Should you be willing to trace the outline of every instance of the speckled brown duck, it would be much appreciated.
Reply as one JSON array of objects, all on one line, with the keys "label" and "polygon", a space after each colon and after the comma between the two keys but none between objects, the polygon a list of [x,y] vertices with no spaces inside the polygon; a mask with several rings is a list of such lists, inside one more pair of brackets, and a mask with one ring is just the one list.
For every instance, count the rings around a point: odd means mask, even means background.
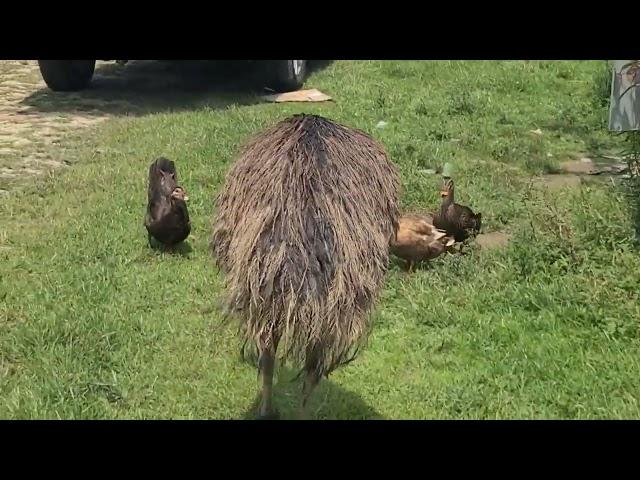
[{"label": "speckled brown duck", "polygon": [[428,221],[428,217],[415,214],[406,214],[399,219],[399,223],[396,238],[391,241],[390,248],[391,253],[407,262],[408,271],[412,271],[415,267],[416,263],[436,258],[453,245],[454,239],[450,237],[443,231],[439,230]]}]

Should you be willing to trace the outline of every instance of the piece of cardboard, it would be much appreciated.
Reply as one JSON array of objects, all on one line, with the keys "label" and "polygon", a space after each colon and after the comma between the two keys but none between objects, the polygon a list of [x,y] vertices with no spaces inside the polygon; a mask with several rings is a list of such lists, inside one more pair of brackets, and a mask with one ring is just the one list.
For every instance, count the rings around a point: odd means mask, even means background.
[{"label": "piece of cardboard", "polygon": [[316,89],[310,89],[306,90],[301,90],[278,94],[265,95],[263,98],[268,101],[277,103],[290,102],[322,102],[332,100],[332,98]]}]

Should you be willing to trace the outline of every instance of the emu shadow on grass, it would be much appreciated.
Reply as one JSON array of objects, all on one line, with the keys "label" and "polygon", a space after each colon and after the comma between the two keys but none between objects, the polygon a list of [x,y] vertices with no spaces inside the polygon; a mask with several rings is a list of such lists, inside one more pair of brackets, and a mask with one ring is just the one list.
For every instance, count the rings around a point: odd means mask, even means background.
[{"label": "emu shadow on grass", "polygon": [[[384,420],[383,416],[373,408],[367,404],[356,394],[346,390],[329,379],[324,379],[317,388],[317,394],[311,400],[309,406],[310,420]],[[297,400],[302,388],[302,382],[296,378],[297,373],[288,367],[281,366],[278,371],[278,381],[274,385],[274,401],[281,414],[281,419],[296,419]],[[259,394],[242,417],[243,420],[255,420],[259,410],[261,398]]]}]

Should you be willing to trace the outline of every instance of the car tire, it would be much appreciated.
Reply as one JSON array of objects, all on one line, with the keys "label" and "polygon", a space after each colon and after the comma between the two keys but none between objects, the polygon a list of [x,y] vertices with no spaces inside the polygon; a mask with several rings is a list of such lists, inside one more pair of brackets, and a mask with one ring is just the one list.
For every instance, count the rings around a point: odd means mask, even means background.
[{"label": "car tire", "polygon": [[93,76],[95,68],[96,60],[39,60],[38,62],[40,71],[43,78],[48,87],[52,90],[62,92],[82,90],[88,86]]},{"label": "car tire", "polygon": [[280,93],[298,90],[303,86],[306,79],[307,71],[307,60],[274,60],[270,62],[270,79],[268,86],[275,91]]}]

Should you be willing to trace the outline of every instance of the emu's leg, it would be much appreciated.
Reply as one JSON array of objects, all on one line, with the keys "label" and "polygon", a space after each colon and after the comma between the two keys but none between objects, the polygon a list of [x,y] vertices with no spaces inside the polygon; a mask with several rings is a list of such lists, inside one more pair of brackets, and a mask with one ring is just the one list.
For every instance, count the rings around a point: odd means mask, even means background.
[{"label": "emu's leg", "polygon": [[259,419],[278,419],[279,415],[273,406],[273,380],[275,361],[275,349],[269,348],[261,352],[259,362],[259,366],[262,377],[262,385],[261,400],[259,410]]},{"label": "emu's leg", "polygon": [[308,413],[308,404],[314,390],[320,380],[320,374],[321,368],[319,368],[320,357],[320,349],[319,345],[309,345],[306,350],[305,366],[304,367],[305,375],[303,383],[302,396],[301,403],[298,410],[298,420],[305,420],[309,418]]},{"label": "emu's leg", "polygon": [[318,384],[320,379],[316,373],[312,371],[307,371],[304,378],[302,394],[302,400],[298,412],[298,420],[309,420],[308,404],[313,392]]}]

